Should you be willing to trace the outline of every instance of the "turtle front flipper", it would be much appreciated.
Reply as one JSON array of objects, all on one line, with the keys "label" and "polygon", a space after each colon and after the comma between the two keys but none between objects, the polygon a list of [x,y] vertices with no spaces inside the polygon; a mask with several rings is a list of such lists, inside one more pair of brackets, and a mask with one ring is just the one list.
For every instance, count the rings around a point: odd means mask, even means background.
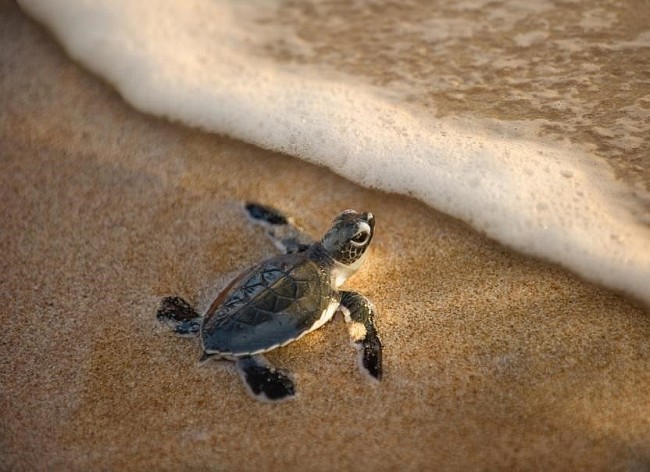
[{"label": "turtle front flipper", "polygon": [[311,236],[295,225],[291,218],[286,216],[278,210],[272,207],[252,202],[248,202],[245,206],[248,215],[254,223],[264,227],[267,235],[278,249],[283,253],[287,254],[301,252],[305,250],[315,242]]},{"label": "turtle front flipper", "polygon": [[345,320],[349,325],[349,332],[352,340],[361,352],[361,361],[362,365],[369,375],[378,380],[382,379],[382,346],[374,321],[374,308],[371,302],[364,296],[355,292],[347,292],[342,292],[341,305],[344,309]]},{"label": "turtle front flipper", "polygon": [[174,333],[180,336],[194,336],[198,335],[201,326],[202,318],[187,301],[180,297],[164,297],[161,301],[157,314],[157,319],[162,323],[170,327]]},{"label": "turtle front flipper", "polygon": [[253,395],[259,400],[277,401],[289,399],[295,395],[295,388],[292,380],[287,374],[270,366],[263,356],[259,355],[247,356],[237,358],[237,367],[241,376]]}]

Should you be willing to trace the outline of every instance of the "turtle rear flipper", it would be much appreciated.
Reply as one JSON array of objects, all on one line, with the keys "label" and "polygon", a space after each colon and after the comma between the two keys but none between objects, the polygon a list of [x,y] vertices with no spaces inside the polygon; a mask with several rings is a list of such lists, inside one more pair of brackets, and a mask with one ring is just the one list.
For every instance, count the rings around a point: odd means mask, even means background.
[{"label": "turtle rear flipper", "polygon": [[305,251],[315,242],[312,237],[307,234],[303,230],[293,223],[292,219],[286,216],[278,210],[272,207],[253,202],[248,202],[245,206],[246,211],[252,222],[265,228],[266,233],[278,250],[284,254],[288,254]]},{"label": "turtle rear flipper", "polygon": [[202,318],[187,301],[180,297],[164,297],[161,301],[157,314],[157,319],[162,323],[168,326],[176,335],[189,337],[198,335],[201,326]]},{"label": "turtle rear flipper", "polygon": [[237,368],[242,378],[247,385],[254,397],[271,401],[278,401],[292,398],[295,394],[295,388],[292,380],[287,374],[270,366],[261,355],[241,357],[237,359]]},{"label": "turtle rear flipper", "polygon": [[361,357],[361,364],[370,376],[377,380],[381,380],[383,371],[382,358],[382,346],[374,321],[374,308],[371,302],[365,297],[355,292],[350,292],[342,291],[341,305],[344,309],[345,320],[349,325],[350,337],[360,351]]}]

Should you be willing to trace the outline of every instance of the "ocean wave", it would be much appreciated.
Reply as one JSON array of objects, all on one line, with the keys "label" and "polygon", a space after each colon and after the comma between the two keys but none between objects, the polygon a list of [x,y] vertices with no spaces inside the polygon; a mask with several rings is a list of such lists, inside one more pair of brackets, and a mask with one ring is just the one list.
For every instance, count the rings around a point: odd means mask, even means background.
[{"label": "ocean wave", "polygon": [[[617,183],[608,167],[575,146],[541,141],[516,135],[513,123],[468,116],[438,118],[396,98],[391,92],[335,70],[325,74],[319,67],[282,61],[262,54],[263,44],[283,38],[283,28],[260,21],[277,6],[271,2],[147,1],[19,0],[21,7],[52,30],[71,56],[115,86],[128,102],[142,111],[238,138],[268,149],[280,151],[325,166],[361,185],[411,195],[439,210],[466,221],[480,231],[517,250],[559,263],[589,279],[628,293],[650,304],[650,229],[630,212],[631,191]],[[525,44],[545,39],[532,35],[517,39]]]}]

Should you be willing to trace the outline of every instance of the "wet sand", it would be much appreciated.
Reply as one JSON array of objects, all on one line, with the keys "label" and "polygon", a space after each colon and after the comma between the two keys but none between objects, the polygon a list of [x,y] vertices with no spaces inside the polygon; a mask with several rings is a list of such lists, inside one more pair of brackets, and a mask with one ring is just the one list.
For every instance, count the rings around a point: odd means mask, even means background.
[{"label": "wet sand", "polygon": [[[328,171],[242,143],[148,117],[129,108],[112,89],[69,60],[49,35],[8,1],[0,3],[0,220],[0,308],[3,329],[0,368],[0,469],[11,470],[351,470],[361,467],[374,470],[647,470],[650,466],[650,312],[624,297],[582,281],[558,267],[512,253],[456,221],[413,200],[361,188]],[[374,212],[378,231],[366,266],[346,285],[371,297],[379,312],[377,322],[384,341],[385,379],[375,385],[359,373],[343,321],[339,317],[324,328],[268,356],[271,361],[295,374],[299,396],[279,405],[261,404],[248,397],[235,370],[221,362],[198,365],[199,349],[196,341],[174,338],[154,320],[160,297],[178,293],[203,308],[236,271],[274,252],[272,245],[246,221],[241,207],[244,200],[262,201],[292,213],[311,233],[320,234],[339,210],[350,207]]]}]

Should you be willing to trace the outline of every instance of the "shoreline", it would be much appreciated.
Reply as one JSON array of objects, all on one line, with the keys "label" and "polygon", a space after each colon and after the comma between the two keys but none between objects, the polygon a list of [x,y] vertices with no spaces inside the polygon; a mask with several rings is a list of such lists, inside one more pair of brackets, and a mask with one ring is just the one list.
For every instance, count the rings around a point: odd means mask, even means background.
[{"label": "shoreline", "polygon": [[[0,402],[5,420],[0,428],[0,461],[5,469],[117,469],[121,470],[214,468],[250,470],[351,469],[361,464],[379,470],[437,468],[590,470],[635,469],[650,465],[650,413],[647,408],[650,317],[647,310],[610,291],[587,283],[555,265],[513,253],[457,221],[409,198],[361,188],[324,169],[243,143],[149,117],[129,108],[115,92],[68,59],[49,36],[11,4],[0,9],[2,78],[0,93],[7,105],[0,120],[2,216],[0,247],[4,253],[0,318],[4,323]],[[252,199],[275,206],[296,217],[311,234],[320,234],[338,211],[348,207],[374,212],[378,233],[365,266],[346,284],[370,297],[378,308],[377,321],[385,348],[385,379],[376,386],[358,372],[355,355],[340,317],[314,333],[269,355],[270,361],[294,373],[299,394],[296,400],[278,405],[258,404],[247,395],[234,369],[216,362],[197,367],[198,346],[190,340],[174,338],[155,322],[155,311],[161,296],[177,294],[202,307],[237,270],[273,253],[272,245],[245,220],[240,202]]]},{"label": "shoreline", "polygon": [[[433,110],[417,112],[416,102],[402,107],[399,99],[384,101],[391,88],[370,93],[352,77],[333,83],[314,80],[312,68],[292,75],[282,61],[267,63],[254,52],[275,43],[259,29],[260,43],[245,53],[215,46],[246,31],[246,20],[235,20],[237,5],[202,3],[156,7],[155,1],[132,10],[125,6],[114,11],[108,3],[87,10],[88,21],[68,23],[80,6],[73,0],[63,2],[59,10],[47,2],[24,0],[21,4],[52,31],[69,55],[111,84],[135,108],[270,149],[300,156],[303,160],[322,165],[364,186],[411,195],[433,208],[468,222],[471,226],[518,252],[553,261],[588,279],[639,298],[649,306],[650,229],[644,219],[643,197],[617,179],[604,154],[598,157],[578,146],[545,139],[538,110],[533,121],[484,120],[467,112],[456,118],[437,119]],[[520,103],[529,86],[546,97],[566,90],[553,74],[545,89],[541,75],[531,83],[507,86]],[[623,102],[630,106],[612,109],[607,122],[622,112],[642,114],[642,100],[628,94]],[[508,51],[508,62],[539,73],[537,61],[527,62],[519,46]],[[578,70],[571,69],[572,80],[594,82],[589,92],[595,95],[604,76]],[[567,40],[550,39],[526,46],[543,56]],[[130,28],[141,13],[162,27],[154,35],[146,28]],[[494,7],[507,17],[513,35],[518,32],[516,7]],[[574,58],[597,71],[606,57],[593,57],[593,64],[577,51]],[[600,47],[603,40],[619,46],[621,30],[617,29],[592,46]],[[445,21],[466,21],[469,13],[462,9]],[[216,29],[208,18],[234,16]],[[291,37],[291,27],[271,30]],[[586,47],[580,34],[574,41],[579,50]],[[537,103],[543,109],[556,106],[557,102]],[[641,129],[629,125],[629,138]],[[571,92],[558,103],[575,100]],[[479,72],[469,61],[467,73]],[[509,107],[504,104],[503,117],[509,117]],[[643,161],[633,152],[630,161]],[[571,63],[574,56],[556,63]],[[613,18],[620,11],[611,6]],[[212,61],[207,58],[223,57],[223,61]],[[188,36],[192,24],[197,33]],[[601,129],[598,119],[591,126]],[[281,17],[267,23],[282,23]],[[441,47],[450,43],[433,41]],[[536,18],[530,11],[523,17]],[[481,88],[489,88],[489,79]]]}]

